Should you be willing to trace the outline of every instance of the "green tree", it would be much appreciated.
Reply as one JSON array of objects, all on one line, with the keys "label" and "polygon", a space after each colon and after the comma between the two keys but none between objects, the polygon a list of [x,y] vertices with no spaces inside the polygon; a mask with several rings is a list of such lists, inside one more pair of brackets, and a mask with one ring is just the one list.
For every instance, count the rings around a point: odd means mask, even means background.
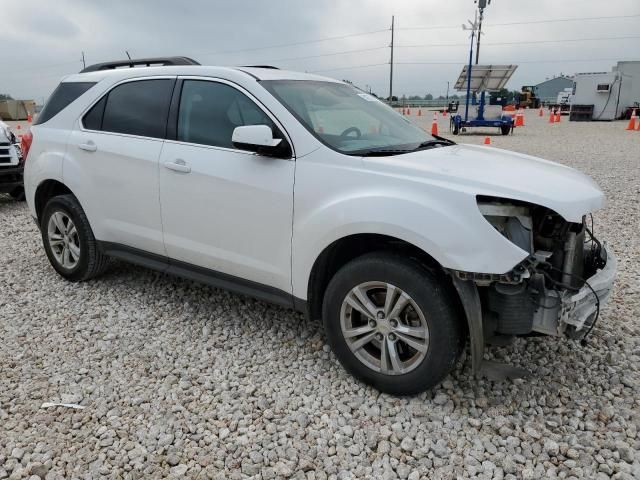
[{"label": "green tree", "polygon": [[11,100],[13,99],[11,95],[8,94],[4,94],[0,93],[0,100]]},{"label": "green tree", "polygon": [[425,100],[433,100],[433,95],[431,94],[426,94],[424,97]]}]

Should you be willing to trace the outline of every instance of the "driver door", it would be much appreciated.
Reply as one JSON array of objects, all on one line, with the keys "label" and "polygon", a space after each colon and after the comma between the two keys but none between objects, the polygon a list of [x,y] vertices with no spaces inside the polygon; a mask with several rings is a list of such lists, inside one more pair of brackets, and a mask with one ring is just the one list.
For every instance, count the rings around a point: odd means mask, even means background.
[{"label": "driver door", "polygon": [[160,160],[160,195],[165,248],[170,259],[187,268],[195,266],[275,288],[291,294],[291,247],[295,161],[262,156],[235,148],[231,141],[234,128],[243,125],[267,125],[277,130],[274,121],[254,99],[234,85],[223,81],[186,78],[182,81],[175,139],[165,141]]}]

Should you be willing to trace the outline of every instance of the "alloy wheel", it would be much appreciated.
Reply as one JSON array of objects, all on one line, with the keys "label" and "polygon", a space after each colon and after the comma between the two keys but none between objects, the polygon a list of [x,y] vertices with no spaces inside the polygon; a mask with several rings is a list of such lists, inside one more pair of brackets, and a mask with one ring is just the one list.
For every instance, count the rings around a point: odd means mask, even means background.
[{"label": "alloy wheel", "polygon": [[77,265],[80,258],[81,249],[79,236],[76,227],[70,217],[65,213],[61,211],[55,211],[49,219],[48,226],[48,240],[51,251],[56,261],[63,267],[67,269],[72,269]]},{"label": "alloy wheel", "polygon": [[341,306],[340,319],[342,333],[352,353],[364,364],[373,370],[386,375],[398,375],[408,373],[419,365],[425,357],[429,348],[429,330],[424,314],[410,295],[392,284],[377,281],[359,284],[346,295]]}]

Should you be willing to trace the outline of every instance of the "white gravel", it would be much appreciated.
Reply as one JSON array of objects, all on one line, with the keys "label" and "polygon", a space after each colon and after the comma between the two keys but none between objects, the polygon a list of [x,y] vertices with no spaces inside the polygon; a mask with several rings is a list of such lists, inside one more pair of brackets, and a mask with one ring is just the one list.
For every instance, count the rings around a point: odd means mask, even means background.
[{"label": "white gravel", "polygon": [[[520,340],[512,347],[495,350],[494,356],[529,369],[534,375],[526,380],[495,382],[470,378],[469,359],[436,390],[413,398],[393,398],[358,383],[340,367],[324,342],[322,330],[291,311],[124,264],[115,264],[103,278],[83,284],[69,284],[56,275],[46,260],[37,229],[24,206],[0,195],[0,478],[159,478],[164,477],[296,479],[549,478],[640,478],[640,328],[637,321],[640,311],[640,132],[625,132],[623,123],[563,123],[552,126],[529,113],[526,126],[509,137],[492,136],[493,145],[549,158],[579,168],[594,177],[610,197],[607,209],[596,215],[596,234],[614,246],[620,269],[615,291],[586,349],[571,341],[543,338]],[[44,402],[78,403],[86,408],[41,407]],[[457,140],[481,144],[485,134],[460,136]]]}]

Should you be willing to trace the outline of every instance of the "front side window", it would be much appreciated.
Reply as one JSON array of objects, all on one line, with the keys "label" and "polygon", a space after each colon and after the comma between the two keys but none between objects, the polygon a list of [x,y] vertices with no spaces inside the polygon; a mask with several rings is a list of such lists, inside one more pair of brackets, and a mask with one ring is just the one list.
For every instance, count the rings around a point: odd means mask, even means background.
[{"label": "front side window", "polygon": [[393,151],[399,153],[411,151],[437,140],[369,94],[364,93],[349,85],[331,82],[299,80],[273,80],[260,83],[273,95],[312,133],[327,145],[340,152],[353,155],[364,154],[373,151]]},{"label": "front side window", "polygon": [[157,138],[165,138],[167,117],[174,82],[173,78],[135,81],[122,84],[113,89],[97,103],[91,109],[83,118],[83,124],[86,129]]},{"label": "front side window", "polygon": [[254,102],[241,92],[226,84],[216,82],[199,80],[184,80],[182,89],[178,116],[177,135],[177,140],[185,142],[228,148],[234,148],[232,141],[233,130],[238,126],[255,125],[269,125],[277,138],[277,129],[271,120]]}]

